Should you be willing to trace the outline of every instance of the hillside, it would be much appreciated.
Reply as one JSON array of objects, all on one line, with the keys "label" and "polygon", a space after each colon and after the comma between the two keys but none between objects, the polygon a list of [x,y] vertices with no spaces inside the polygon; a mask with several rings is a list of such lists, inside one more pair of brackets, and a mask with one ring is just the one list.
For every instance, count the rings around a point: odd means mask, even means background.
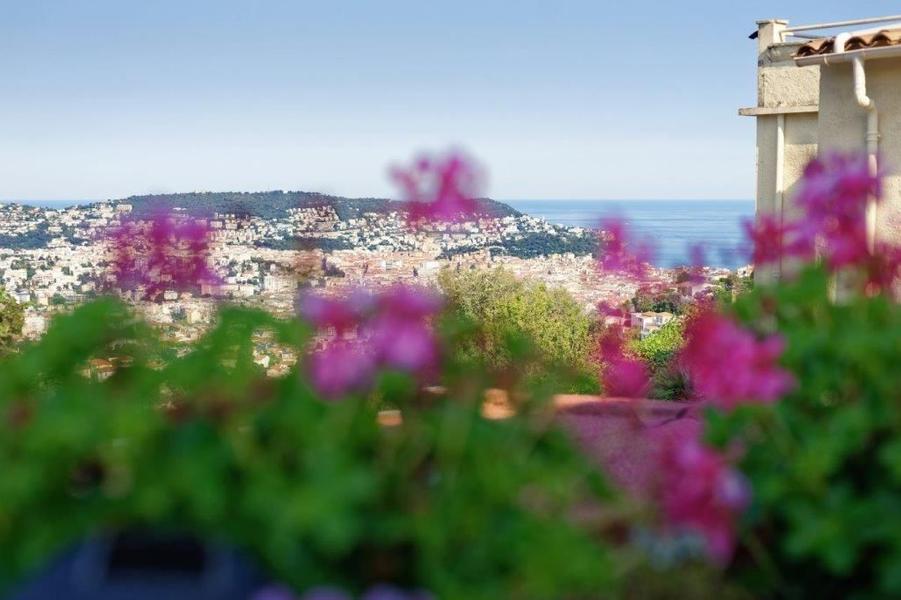
[{"label": "hillside", "polygon": [[[138,217],[146,215],[155,210],[182,208],[194,216],[206,216],[217,212],[259,217],[265,219],[285,218],[287,209],[320,206],[332,206],[341,220],[355,218],[366,212],[385,212],[406,210],[402,201],[376,198],[349,198],[309,192],[280,190],[263,192],[203,192],[133,196],[120,201],[133,204],[133,213]],[[489,199],[480,199],[480,212],[492,217],[519,216],[519,212],[506,204]]]}]

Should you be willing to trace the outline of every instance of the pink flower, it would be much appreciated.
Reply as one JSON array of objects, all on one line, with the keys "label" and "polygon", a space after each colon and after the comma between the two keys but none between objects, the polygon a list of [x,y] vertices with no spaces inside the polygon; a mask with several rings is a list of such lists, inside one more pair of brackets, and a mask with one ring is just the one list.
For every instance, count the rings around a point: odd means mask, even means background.
[{"label": "pink flower", "polygon": [[[442,302],[439,296],[427,290],[408,286],[396,285],[374,297],[358,292],[346,298],[328,298],[312,295],[302,296],[298,303],[298,312],[321,330],[334,329],[336,338],[323,349],[312,354],[309,360],[309,372],[315,388],[325,397],[337,398],[354,391],[363,391],[371,384],[376,368],[390,368],[422,377],[433,373],[439,362],[439,343],[427,320],[441,308]],[[357,329],[360,337],[351,343],[341,338],[352,329]]]},{"label": "pink flower", "polygon": [[881,199],[881,177],[870,173],[867,156],[860,154],[836,154],[811,161],[806,168],[797,197],[797,202],[805,211],[805,217],[798,227],[803,239],[810,245],[821,239],[826,264],[833,269],[865,262],[869,254],[866,230],[866,206],[869,198]]},{"label": "pink flower", "polygon": [[333,340],[324,347],[311,355],[308,364],[309,373],[313,386],[323,397],[334,400],[355,392],[363,392],[370,384],[375,372],[375,362],[370,352],[358,344],[342,340]]},{"label": "pink flower", "polygon": [[184,291],[193,289],[203,282],[214,282],[219,279],[209,264],[211,233],[205,222],[174,216],[164,212],[155,212],[148,222],[126,221],[109,233],[108,240],[113,249],[112,271],[119,289],[143,288],[144,297],[151,299],[168,290]]},{"label": "pink flower", "polygon": [[621,356],[612,358],[605,362],[602,381],[604,391],[608,396],[632,398],[645,398],[649,392],[650,386],[649,370],[642,360]]},{"label": "pink flower", "polygon": [[437,340],[430,326],[421,320],[410,320],[389,316],[381,316],[376,319],[371,330],[371,342],[379,364],[388,367],[415,374],[425,374],[437,366],[439,353]]},{"label": "pink flower", "polygon": [[668,527],[698,534],[705,540],[707,553],[714,562],[724,566],[732,556],[735,543],[734,522],[749,502],[749,490],[745,481],[739,473],[731,468],[723,456],[700,443],[695,434],[686,429],[671,429],[665,431],[658,449],[658,458],[660,470],[660,503]]},{"label": "pink flower", "polygon": [[333,328],[339,335],[358,326],[362,320],[366,305],[355,301],[353,297],[349,298],[331,298],[316,294],[307,293],[300,297],[297,304],[299,314],[318,328],[323,329]]},{"label": "pink flower", "polygon": [[435,294],[422,288],[399,285],[391,288],[379,296],[377,300],[378,311],[371,323],[370,330],[372,345],[379,362],[385,366],[409,372],[423,374],[437,366],[439,352],[437,340],[430,326],[426,323],[426,319],[435,314],[442,306],[441,298]]},{"label": "pink flower", "polygon": [[616,397],[645,398],[650,388],[650,378],[648,369],[642,360],[626,355],[623,348],[623,341],[621,332],[617,330],[612,330],[602,337],[600,343],[600,356],[603,367],[602,371],[601,382],[606,395]]},{"label": "pink flower", "polygon": [[652,260],[653,250],[649,242],[643,242],[636,245],[631,238],[626,226],[622,220],[609,218],[603,220],[600,225],[601,244],[602,248],[598,266],[602,272],[610,272],[639,279],[645,278],[647,274],[647,264]]},{"label": "pink flower", "polygon": [[885,293],[890,297],[894,297],[895,286],[901,277],[901,247],[890,243],[882,242],[876,244],[875,250],[864,266],[866,278],[865,287],[866,292],[870,294]]},{"label": "pink flower", "polygon": [[752,333],[742,329],[731,320],[707,309],[695,316],[687,325],[685,346],[680,354],[680,361],[689,374],[691,383],[699,397],[723,409],[730,409],[741,403],[754,401],[773,402],[792,389],[794,380],[791,374],[779,367],[777,361],[782,352],[784,344],[780,337],[774,335],[759,342]]},{"label": "pink flower", "polygon": [[762,265],[778,263],[784,258],[793,257],[808,259],[813,258],[813,245],[810,238],[800,235],[800,228],[796,222],[780,223],[778,219],[772,215],[760,215],[756,221],[746,220],[744,224],[746,234],[753,247],[752,262],[756,265]]},{"label": "pink flower", "polygon": [[420,319],[431,316],[439,311],[443,304],[442,298],[437,294],[425,288],[405,285],[394,285],[377,297],[376,303],[380,311],[399,318],[414,319]]},{"label": "pink flower", "polygon": [[607,302],[602,300],[603,301],[598,302],[597,307],[598,313],[606,317],[625,317],[625,311],[620,307],[616,307]]},{"label": "pink flower", "polygon": [[397,167],[391,170],[391,176],[401,189],[403,198],[408,204],[410,222],[415,223],[423,220],[436,221],[458,221],[467,219],[477,211],[477,200],[483,177],[479,168],[472,160],[461,154],[451,152],[444,156],[422,156],[406,169]]}]

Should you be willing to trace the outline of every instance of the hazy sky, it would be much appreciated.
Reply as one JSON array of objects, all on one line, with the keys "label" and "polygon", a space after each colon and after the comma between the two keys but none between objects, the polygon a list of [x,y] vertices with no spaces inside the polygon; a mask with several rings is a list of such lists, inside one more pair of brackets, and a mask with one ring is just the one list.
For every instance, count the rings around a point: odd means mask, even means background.
[{"label": "hazy sky", "polygon": [[736,2],[725,0],[671,2],[531,0],[390,1],[245,1],[0,0],[0,199],[98,199],[152,192],[300,189],[354,196],[381,196],[393,193],[385,174],[388,164],[407,161],[416,151],[463,147],[482,160],[490,171],[489,195],[498,198],[752,198],[754,190],[754,122],[736,114],[737,107],[755,104],[755,42],[747,39],[756,19],[778,17],[798,23],[881,15],[892,10],[887,1],[834,0]]}]

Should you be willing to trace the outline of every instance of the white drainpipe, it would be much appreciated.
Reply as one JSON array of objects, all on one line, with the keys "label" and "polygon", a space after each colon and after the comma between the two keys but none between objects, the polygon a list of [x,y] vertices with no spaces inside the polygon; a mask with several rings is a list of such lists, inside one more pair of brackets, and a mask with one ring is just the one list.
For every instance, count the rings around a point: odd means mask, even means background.
[{"label": "white drainpipe", "polygon": [[[878,151],[879,145],[878,114],[874,101],[867,95],[866,84],[866,75],[864,65],[864,59],[858,55],[852,59],[854,94],[858,105],[867,111],[866,145],[869,173],[874,177],[878,175]],[[867,200],[866,213],[866,228],[868,248],[872,254],[875,248],[877,215],[876,212],[876,199],[872,196]],[[845,44],[852,34],[848,33],[842,33],[836,36],[834,43],[834,53],[839,54],[845,52]]]},{"label": "white drainpipe", "polygon": [[[779,223],[781,227],[784,222],[784,177],[785,145],[785,114],[780,112],[777,116],[776,143],[776,152],[775,191]],[[781,254],[780,252],[779,269],[775,277],[781,277],[783,267]]]}]

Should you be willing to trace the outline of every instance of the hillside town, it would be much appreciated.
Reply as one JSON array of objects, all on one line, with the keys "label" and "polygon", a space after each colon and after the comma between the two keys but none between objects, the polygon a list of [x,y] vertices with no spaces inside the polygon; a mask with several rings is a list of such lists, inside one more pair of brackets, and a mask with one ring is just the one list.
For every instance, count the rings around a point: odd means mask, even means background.
[{"label": "hillside town", "polygon": [[[638,285],[625,277],[599,273],[590,251],[596,233],[580,228],[566,228],[523,214],[479,218],[473,221],[409,228],[404,215],[397,212],[367,212],[342,220],[331,205],[287,209],[283,216],[274,218],[216,213],[203,220],[212,233],[211,261],[219,280],[214,284],[201,283],[195,293],[167,290],[151,303],[132,290],[119,291],[140,309],[150,321],[166,328],[176,341],[194,340],[210,322],[217,302],[228,301],[262,307],[279,315],[289,315],[293,309],[299,285],[336,291],[351,287],[376,288],[399,282],[433,285],[441,269],[465,270],[503,268],[518,276],[568,291],[587,312],[595,311],[599,301],[620,306],[634,296]],[[41,336],[55,312],[66,311],[108,289],[109,232],[131,216],[134,206],[126,202],[104,202],[55,210],[10,203],[0,205],[0,283],[16,301],[26,306],[24,334],[32,339]],[[645,336],[673,317],[664,312],[637,315],[633,321]],[[689,297],[730,273],[726,269],[705,269],[706,282],[680,290]],[[667,269],[652,269],[655,280],[673,280]],[[521,240],[539,240],[539,246],[522,254]],[[572,247],[577,251],[554,252]]]}]

